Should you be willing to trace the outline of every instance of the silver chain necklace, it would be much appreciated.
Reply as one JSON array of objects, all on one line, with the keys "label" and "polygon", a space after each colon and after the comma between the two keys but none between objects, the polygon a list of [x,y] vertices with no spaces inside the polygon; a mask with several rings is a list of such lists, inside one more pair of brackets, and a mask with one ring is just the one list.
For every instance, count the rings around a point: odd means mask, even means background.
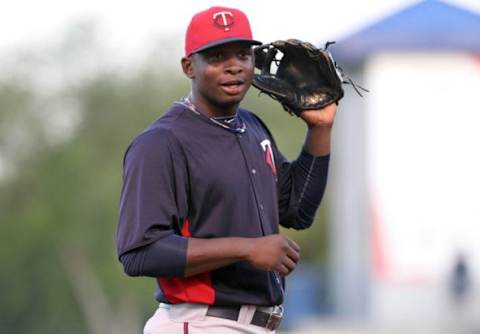
[{"label": "silver chain necklace", "polygon": [[236,133],[244,133],[246,130],[246,126],[242,119],[238,116],[238,112],[233,116],[232,120],[227,122],[232,124],[235,119],[240,125],[236,127],[231,127],[219,121],[214,118],[209,117],[203,113],[198,110],[192,102],[189,95],[176,102],[184,106],[193,112],[201,117],[205,117],[215,124],[223,128]]}]

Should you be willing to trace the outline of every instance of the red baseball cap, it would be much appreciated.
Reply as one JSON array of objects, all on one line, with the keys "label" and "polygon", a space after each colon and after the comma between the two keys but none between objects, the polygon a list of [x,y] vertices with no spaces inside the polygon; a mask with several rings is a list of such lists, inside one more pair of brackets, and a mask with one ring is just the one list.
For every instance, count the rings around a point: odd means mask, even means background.
[{"label": "red baseball cap", "polygon": [[186,32],[185,45],[185,55],[188,56],[194,53],[216,46],[227,43],[239,41],[245,41],[257,45],[262,44],[260,41],[253,40],[250,25],[247,16],[241,10],[233,8],[215,6],[200,12],[193,16]]}]

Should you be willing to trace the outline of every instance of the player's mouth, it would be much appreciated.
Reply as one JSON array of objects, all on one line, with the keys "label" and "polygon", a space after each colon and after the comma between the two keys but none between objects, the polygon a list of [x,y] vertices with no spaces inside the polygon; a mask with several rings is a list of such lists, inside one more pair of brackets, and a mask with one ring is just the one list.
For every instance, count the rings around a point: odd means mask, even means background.
[{"label": "player's mouth", "polygon": [[236,79],[237,80],[230,80],[221,82],[220,85],[225,93],[229,95],[237,95],[243,92],[244,88],[245,81]]}]

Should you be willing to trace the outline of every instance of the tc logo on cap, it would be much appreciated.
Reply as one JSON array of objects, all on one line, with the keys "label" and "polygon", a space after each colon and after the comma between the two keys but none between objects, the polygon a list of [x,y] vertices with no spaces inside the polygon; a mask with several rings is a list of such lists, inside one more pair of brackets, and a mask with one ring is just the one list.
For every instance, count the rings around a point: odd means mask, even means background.
[{"label": "tc logo on cap", "polygon": [[229,31],[234,22],[233,18],[233,14],[229,11],[222,11],[213,14],[214,25],[220,28],[224,29],[224,31]]},{"label": "tc logo on cap", "polygon": [[246,42],[252,45],[259,45],[262,43],[253,39],[250,25],[247,16],[240,10],[235,8],[215,6],[194,15],[191,20],[186,32],[185,43],[185,55],[188,56],[193,53],[202,51],[225,43],[240,42]]}]

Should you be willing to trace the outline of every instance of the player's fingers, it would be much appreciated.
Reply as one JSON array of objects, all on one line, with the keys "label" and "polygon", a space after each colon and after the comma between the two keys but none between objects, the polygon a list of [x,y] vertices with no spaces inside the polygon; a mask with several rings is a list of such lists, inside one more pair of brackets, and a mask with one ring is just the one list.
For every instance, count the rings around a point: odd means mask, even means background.
[{"label": "player's fingers", "polygon": [[289,258],[290,257],[285,257],[284,261],[281,263],[288,269],[289,273],[293,271],[294,270],[296,266],[296,262]]},{"label": "player's fingers", "polygon": [[276,271],[277,271],[280,276],[284,276],[288,275],[291,271],[284,265],[283,264],[279,266]]},{"label": "player's fingers", "polygon": [[287,240],[290,246],[291,247],[298,252],[300,252],[300,246],[294,241],[288,238],[287,239]]},{"label": "player's fingers", "polygon": [[289,248],[286,254],[288,258],[289,258],[296,263],[297,262],[300,260],[300,256],[299,251],[296,250],[292,248]]}]

